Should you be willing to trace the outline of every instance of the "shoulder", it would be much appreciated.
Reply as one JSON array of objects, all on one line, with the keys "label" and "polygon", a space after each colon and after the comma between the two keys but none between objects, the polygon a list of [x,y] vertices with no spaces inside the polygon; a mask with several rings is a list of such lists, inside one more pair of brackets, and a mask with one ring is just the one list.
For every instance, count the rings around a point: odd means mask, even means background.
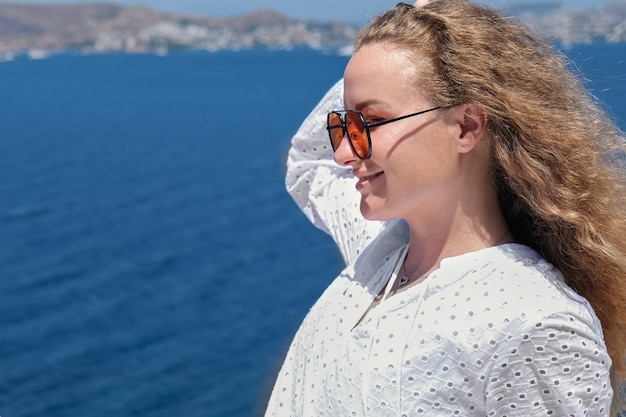
[{"label": "shoulder", "polygon": [[522,245],[512,244],[494,248],[493,260],[489,267],[485,268],[482,275],[483,285],[492,287],[505,295],[510,307],[528,314],[534,312],[539,316],[552,315],[559,313],[566,313],[595,326],[599,327],[599,323],[589,303],[566,284],[563,274],[555,267],[530,248]]},{"label": "shoulder", "polygon": [[492,328],[510,334],[532,333],[541,328],[553,326],[565,329],[575,329],[601,342],[602,331],[599,321],[589,303],[566,284],[560,271],[533,250],[523,245],[511,244],[486,249],[443,261],[437,276],[431,276],[430,295],[435,303],[428,303],[436,308],[453,311],[456,318],[465,318],[464,322],[474,327]]},{"label": "shoulder", "polygon": [[452,272],[453,279],[459,278],[455,284],[466,287],[468,291],[482,295],[488,299],[490,295],[502,294],[501,299],[505,299],[515,305],[521,303],[525,310],[532,306],[550,305],[569,306],[576,308],[588,309],[589,305],[586,300],[575,292],[567,285],[561,272],[532,249],[526,246],[517,244],[507,244],[467,254],[442,262],[442,271],[464,271],[460,277],[458,272]]}]

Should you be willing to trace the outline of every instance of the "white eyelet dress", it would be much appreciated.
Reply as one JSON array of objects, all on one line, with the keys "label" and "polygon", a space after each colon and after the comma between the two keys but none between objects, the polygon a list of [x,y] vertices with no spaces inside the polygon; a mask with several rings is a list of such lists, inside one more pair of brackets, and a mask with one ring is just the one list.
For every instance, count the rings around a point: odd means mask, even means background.
[{"label": "white eyelet dress", "polygon": [[606,350],[600,324],[589,304],[566,285],[560,273],[530,248],[516,244],[506,244],[443,260],[440,266],[422,282],[381,302],[359,321],[375,297],[395,276],[407,250],[408,228],[403,221],[384,223],[363,220],[359,210],[359,197],[351,171],[333,162],[325,127],[327,111],[342,108],[343,83],[339,81],[326,95],[305,121],[293,139],[288,158],[287,188],[304,213],[316,226],[330,234],[336,242],[346,262],[346,267],[312,307],[295,336],[276,381],[265,416],[297,417],[302,416],[362,417],[515,416],[593,417],[608,416],[612,394],[609,379],[611,362]]}]

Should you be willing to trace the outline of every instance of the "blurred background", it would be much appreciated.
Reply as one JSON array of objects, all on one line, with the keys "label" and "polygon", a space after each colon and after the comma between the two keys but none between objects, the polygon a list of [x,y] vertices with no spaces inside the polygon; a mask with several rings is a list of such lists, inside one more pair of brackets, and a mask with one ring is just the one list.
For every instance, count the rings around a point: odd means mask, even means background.
[{"label": "blurred background", "polygon": [[[289,140],[313,106],[342,75],[358,28],[368,17],[396,4],[384,1],[297,4],[279,0],[256,3],[133,1],[108,4],[84,2],[60,5],[37,0],[37,5],[16,1],[0,4],[0,313],[0,415],[7,417],[126,416],[244,417],[261,414],[290,339],[311,305],[343,266],[332,241],[308,223],[284,191],[284,166]],[[517,4],[502,1],[490,4],[527,22],[563,51],[620,128],[626,128],[626,3],[585,2]]]},{"label": "blurred background", "polygon": [[[325,21],[335,20],[353,23],[362,23],[367,19],[394,6],[398,1],[378,0],[347,0],[340,2],[329,0],[320,0],[312,2],[296,2],[285,0],[264,0],[260,2],[252,0],[242,0],[235,2],[226,2],[218,0],[116,0],[116,4],[131,6],[143,6],[163,11],[185,14],[204,15],[214,17],[225,17],[254,12],[260,9],[272,9],[285,14],[292,18]],[[546,7],[566,7],[570,9],[581,10],[613,4],[616,0],[570,0],[566,1],[544,0],[482,0],[476,2],[493,8],[504,9],[519,7],[541,8]],[[10,3],[29,4],[48,4],[71,3],[66,1],[50,0],[14,0]],[[103,3],[99,0],[83,0],[79,3]]]}]

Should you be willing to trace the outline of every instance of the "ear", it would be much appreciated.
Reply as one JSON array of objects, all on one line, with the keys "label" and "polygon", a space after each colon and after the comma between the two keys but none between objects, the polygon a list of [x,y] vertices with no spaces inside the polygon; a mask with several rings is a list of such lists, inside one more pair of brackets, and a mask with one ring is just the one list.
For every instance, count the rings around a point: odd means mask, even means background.
[{"label": "ear", "polygon": [[458,122],[460,127],[459,144],[459,151],[462,153],[468,153],[478,145],[485,135],[487,124],[487,119],[484,110],[479,106],[472,104],[459,105]]}]

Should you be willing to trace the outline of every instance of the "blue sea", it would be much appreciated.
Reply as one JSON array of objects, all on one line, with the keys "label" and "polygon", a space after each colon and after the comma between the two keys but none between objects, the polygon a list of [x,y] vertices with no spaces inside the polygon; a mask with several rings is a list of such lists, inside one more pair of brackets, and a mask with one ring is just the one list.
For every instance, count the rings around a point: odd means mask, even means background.
[{"label": "blue sea", "polygon": [[[348,59],[303,49],[294,51],[182,52],[165,56],[110,54],[100,55],[58,54],[39,61],[24,57],[0,64],[0,415],[4,417],[129,417],[133,416],[245,417],[260,416],[289,341],[310,306],[341,268],[340,256],[329,239],[309,224],[284,191],[284,164],[289,140],[309,111],[340,76]],[[622,129],[626,128],[626,45],[578,46],[565,50],[588,79],[589,87]]]}]

